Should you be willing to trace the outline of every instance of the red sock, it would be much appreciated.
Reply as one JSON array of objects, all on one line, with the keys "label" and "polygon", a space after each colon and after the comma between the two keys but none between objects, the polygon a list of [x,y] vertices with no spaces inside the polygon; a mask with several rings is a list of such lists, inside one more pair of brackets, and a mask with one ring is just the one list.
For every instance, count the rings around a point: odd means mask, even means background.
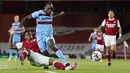
[{"label": "red sock", "polygon": [[109,51],[108,54],[108,62],[111,62],[111,56]]},{"label": "red sock", "polygon": [[55,61],[53,64],[53,66],[57,69],[65,70],[66,67],[62,64],[63,63],[57,62]]}]

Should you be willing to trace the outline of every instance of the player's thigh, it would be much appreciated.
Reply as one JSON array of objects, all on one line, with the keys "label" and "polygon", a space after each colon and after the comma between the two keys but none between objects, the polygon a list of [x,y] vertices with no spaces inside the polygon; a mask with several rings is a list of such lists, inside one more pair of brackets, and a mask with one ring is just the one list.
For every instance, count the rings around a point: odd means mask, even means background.
[{"label": "player's thigh", "polygon": [[112,36],[111,39],[111,50],[115,51],[116,49],[116,36]]},{"label": "player's thigh", "polygon": [[105,46],[107,47],[110,46],[110,40],[111,40],[110,36],[106,35],[104,37]]},{"label": "player's thigh", "polygon": [[95,50],[96,48],[96,43],[92,43],[92,50]]},{"label": "player's thigh", "polygon": [[96,44],[96,50],[103,51],[104,51],[104,45]]},{"label": "player's thigh", "polygon": [[51,35],[49,37],[48,36],[46,41],[48,44],[48,46],[52,48],[57,47],[55,41],[54,37]]},{"label": "player's thigh", "polygon": [[36,52],[30,51],[31,52],[30,55],[35,62],[36,62],[37,66],[49,65],[49,60],[50,58],[41,54],[40,54]]},{"label": "player's thigh", "polygon": [[22,40],[18,38],[12,38],[12,43],[15,44],[20,42]]},{"label": "player's thigh", "polygon": [[38,37],[36,38],[37,40],[38,47],[40,48],[42,52],[46,51],[47,49],[47,45],[45,39],[46,41],[46,36],[42,36],[44,37]]},{"label": "player's thigh", "polygon": [[101,49],[100,49],[103,53],[104,49],[104,45],[101,45]]}]

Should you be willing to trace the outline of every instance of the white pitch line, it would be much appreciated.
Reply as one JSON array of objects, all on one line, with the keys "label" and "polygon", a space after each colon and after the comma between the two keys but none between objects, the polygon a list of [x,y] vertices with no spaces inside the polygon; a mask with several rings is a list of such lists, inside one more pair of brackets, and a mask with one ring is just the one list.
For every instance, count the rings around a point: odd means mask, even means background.
[{"label": "white pitch line", "polygon": [[46,71],[44,72],[51,73],[58,73],[56,72],[50,71]]}]

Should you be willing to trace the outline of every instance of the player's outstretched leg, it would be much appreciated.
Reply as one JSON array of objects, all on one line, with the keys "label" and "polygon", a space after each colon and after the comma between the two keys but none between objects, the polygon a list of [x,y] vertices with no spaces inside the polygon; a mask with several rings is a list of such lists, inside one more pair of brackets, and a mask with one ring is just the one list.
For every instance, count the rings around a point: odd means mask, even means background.
[{"label": "player's outstretched leg", "polygon": [[64,65],[69,66],[71,64],[67,63],[67,62],[62,52],[59,48],[57,48],[55,43],[54,43],[53,39],[50,39],[48,42],[50,48],[55,52],[58,57],[64,64]]},{"label": "player's outstretched leg", "polygon": [[52,59],[49,59],[49,64],[52,64],[56,69],[67,70],[73,70],[77,67],[78,63],[76,62],[74,62],[68,66],[67,67],[61,63],[56,61]]}]

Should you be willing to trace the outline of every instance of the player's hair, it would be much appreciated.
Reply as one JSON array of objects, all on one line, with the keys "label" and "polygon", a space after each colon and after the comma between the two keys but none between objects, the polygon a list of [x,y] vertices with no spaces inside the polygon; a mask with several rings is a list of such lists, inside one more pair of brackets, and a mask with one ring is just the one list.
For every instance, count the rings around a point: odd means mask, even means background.
[{"label": "player's hair", "polygon": [[28,32],[32,34],[31,31],[25,31],[24,34],[24,36],[26,32],[27,33]]},{"label": "player's hair", "polygon": [[114,10],[111,9],[107,11],[109,12],[107,13],[111,12],[115,13]]},{"label": "player's hair", "polygon": [[46,1],[45,6],[50,5],[53,3],[51,2],[47,2]]},{"label": "player's hair", "polygon": [[18,16],[19,18],[19,15],[15,15],[14,17]]}]

